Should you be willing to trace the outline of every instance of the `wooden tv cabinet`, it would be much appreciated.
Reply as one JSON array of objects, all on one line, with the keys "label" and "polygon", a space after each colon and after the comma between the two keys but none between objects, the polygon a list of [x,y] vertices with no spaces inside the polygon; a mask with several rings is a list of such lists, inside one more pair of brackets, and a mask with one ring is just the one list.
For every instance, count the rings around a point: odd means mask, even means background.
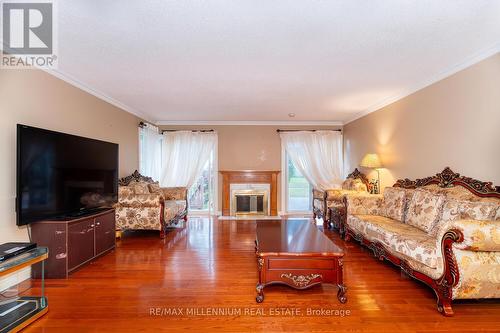
[{"label": "wooden tv cabinet", "polygon": [[[70,220],[58,221],[43,221],[31,224],[32,241],[37,243],[38,246],[46,246],[49,250],[49,256],[45,263],[45,278],[67,278],[68,274],[99,256],[104,254],[115,248],[115,213],[114,209],[110,209],[98,213]],[[33,278],[41,278],[41,265],[34,265],[32,272]]]}]

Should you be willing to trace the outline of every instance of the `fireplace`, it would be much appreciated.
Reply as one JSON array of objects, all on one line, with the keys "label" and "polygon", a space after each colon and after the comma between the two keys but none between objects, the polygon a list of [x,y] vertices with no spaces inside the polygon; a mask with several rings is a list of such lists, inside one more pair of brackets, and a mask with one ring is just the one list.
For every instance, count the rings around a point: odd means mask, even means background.
[{"label": "fireplace", "polygon": [[230,210],[232,215],[269,215],[269,196],[270,188],[269,184],[231,184],[230,187],[231,195]]},{"label": "fireplace", "polygon": [[277,203],[277,183],[279,171],[264,171],[245,170],[241,171],[219,171],[222,175],[222,216],[251,215],[257,216],[260,215],[278,216]]}]

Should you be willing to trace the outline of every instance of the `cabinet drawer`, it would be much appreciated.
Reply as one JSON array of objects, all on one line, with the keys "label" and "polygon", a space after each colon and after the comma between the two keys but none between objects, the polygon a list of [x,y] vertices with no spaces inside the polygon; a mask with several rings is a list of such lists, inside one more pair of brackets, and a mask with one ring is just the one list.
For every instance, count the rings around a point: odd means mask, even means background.
[{"label": "cabinet drawer", "polygon": [[337,266],[335,260],[329,259],[276,259],[269,258],[268,263],[268,269],[272,270],[273,269],[294,269],[292,268],[299,269],[333,269]]}]

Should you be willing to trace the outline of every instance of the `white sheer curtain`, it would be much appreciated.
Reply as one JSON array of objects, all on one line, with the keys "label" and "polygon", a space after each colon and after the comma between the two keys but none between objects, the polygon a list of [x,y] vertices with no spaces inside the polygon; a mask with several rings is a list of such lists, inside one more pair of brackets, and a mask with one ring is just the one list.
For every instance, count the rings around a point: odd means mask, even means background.
[{"label": "white sheer curtain", "polygon": [[215,147],[217,140],[217,133],[209,132],[176,131],[174,132],[167,132],[163,133],[162,164],[160,182],[161,187],[178,187],[178,186],[190,188],[193,184],[200,176],[206,163]]},{"label": "white sheer curtain", "polygon": [[140,141],[139,150],[140,162],[139,171],[142,175],[150,177],[157,181],[160,179],[161,159],[161,136],[158,127],[149,124],[145,124],[139,128]]},{"label": "white sheer curtain", "polygon": [[342,144],[342,134],[338,131],[298,131],[296,132],[284,132],[280,133],[282,143],[294,165],[311,184],[315,188],[325,190],[339,187],[342,181],[342,167],[343,163]]}]

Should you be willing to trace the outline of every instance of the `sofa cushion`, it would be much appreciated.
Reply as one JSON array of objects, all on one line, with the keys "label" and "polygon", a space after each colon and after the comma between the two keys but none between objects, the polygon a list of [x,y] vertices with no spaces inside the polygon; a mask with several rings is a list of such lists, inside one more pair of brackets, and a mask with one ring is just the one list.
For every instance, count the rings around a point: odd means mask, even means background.
[{"label": "sofa cushion", "polygon": [[430,232],[440,219],[441,211],[444,201],[444,195],[430,192],[422,189],[416,189],[409,205],[406,223],[410,225],[418,228],[426,232]]},{"label": "sofa cushion", "polygon": [[494,220],[500,203],[478,201],[474,202],[468,201],[462,201],[460,205],[460,219],[485,220]]},{"label": "sofa cushion", "polygon": [[155,193],[160,191],[160,186],[158,182],[153,183],[149,184],[148,183],[148,188],[151,193]]},{"label": "sofa cushion", "polygon": [[354,178],[356,179],[346,179],[342,184],[342,189],[344,190],[361,191],[365,191],[366,193],[367,189],[366,184],[360,179],[358,178]]},{"label": "sofa cushion", "polygon": [[347,209],[348,214],[356,214],[377,215],[381,215],[383,201],[383,197],[380,195],[373,195],[366,193],[362,194],[346,196],[347,202]]},{"label": "sofa cushion", "polygon": [[392,187],[387,187],[384,191],[383,209],[382,211],[384,216],[402,222],[403,218],[405,198],[405,190],[400,188]]},{"label": "sofa cushion", "polygon": [[443,206],[441,221],[443,222],[450,221],[454,221],[460,219],[460,202],[457,200],[450,199],[446,200]]},{"label": "sofa cushion", "polygon": [[413,259],[431,268],[438,268],[437,244],[436,239],[418,228],[397,221],[386,217],[374,215],[349,215],[347,221],[348,227],[356,232],[361,234],[370,241],[378,241],[388,249],[396,256],[400,257],[405,256]]},{"label": "sofa cushion", "polygon": [[497,203],[488,201],[471,201],[447,199],[443,207],[443,214],[441,220],[444,221],[452,221],[460,219],[463,220],[494,220],[497,218],[500,207],[500,199]]},{"label": "sofa cushion", "polygon": [[161,210],[157,207],[128,207],[120,206],[115,208],[116,216],[116,228],[124,230],[130,229],[143,230],[161,230],[160,216]]},{"label": "sofa cushion", "polygon": [[124,195],[119,197],[119,205],[126,207],[160,207],[161,203],[161,197],[159,194],[151,193],[146,194],[140,194]]},{"label": "sofa cushion", "polygon": [[118,195],[119,197],[124,196],[126,196],[135,194],[134,189],[128,186],[119,186],[118,191]]},{"label": "sofa cushion", "polygon": [[131,182],[128,187],[132,189],[133,190],[135,194],[149,194],[150,192],[148,185],[148,183],[142,182]]}]

